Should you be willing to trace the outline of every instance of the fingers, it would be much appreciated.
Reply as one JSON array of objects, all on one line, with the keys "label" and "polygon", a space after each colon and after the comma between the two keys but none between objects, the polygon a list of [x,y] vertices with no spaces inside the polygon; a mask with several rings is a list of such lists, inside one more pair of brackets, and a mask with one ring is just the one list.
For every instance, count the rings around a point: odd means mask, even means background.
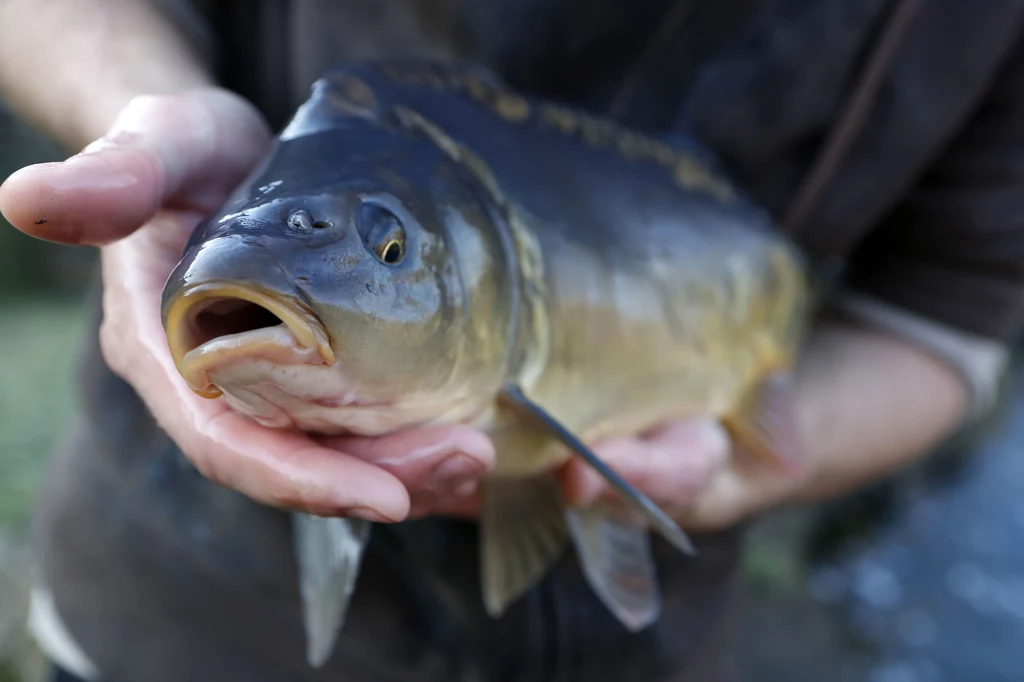
[{"label": "fingers", "polygon": [[[684,528],[698,532],[710,532],[724,529],[764,509],[775,507],[791,497],[813,473],[809,467],[797,472],[767,465],[752,453],[732,443],[726,431],[715,421],[704,419],[674,422],[643,437],[608,441],[595,447],[595,451],[627,481],[649,497]],[[561,472],[563,486],[568,504],[583,506],[599,500],[620,501],[620,495],[582,461],[573,460]]]},{"label": "fingers", "polygon": [[[718,422],[703,420],[674,422],[643,437],[609,440],[595,447],[595,452],[628,482],[647,495],[667,513],[674,516],[692,503],[713,478],[724,466],[730,455],[730,440]],[[568,504],[582,506],[600,500],[618,500],[620,495],[583,461],[574,458],[561,473]]]},{"label": "fingers", "polygon": [[722,469],[710,480],[691,505],[677,514],[677,520],[687,528],[700,532],[718,531],[732,526],[744,519],[768,509],[775,508],[792,500],[794,495],[805,485],[813,470],[806,466],[798,470],[768,465],[752,453],[744,450],[729,466]]},{"label": "fingers", "polygon": [[197,469],[210,480],[274,507],[323,515],[350,515],[377,521],[400,521],[409,511],[409,498],[402,483],[386,471],[354,457],[323,446],[304,435],[267,428],[233,412],[225,405],[200,398],[191,391],[175,372],[168,353],[154,353],[157,365],[150,365],[145,354],[140,357],[116,340],[124,328],[115,323],[104,327],[101,338],[107,356],[123,358],[116,363],[117,370],[143,389],[139,392],[160,425],[178,445]]},{"label": "fingers", "polygon": [[496,456],[493,444],[484,433],[465,425],[445,425],[412,430],[378,438],[359,438],[351,437],[322,439],[323,443],[381,467],[402,481],[409,493],[411,501],[409,518],[418,518],[429,515],[440,515],[460,517],[475,517],[478,511],[480,478],[495,467]]},{"label": "fingers", "polygon": [[8,221],[19,230],[36,237],[66,244],[103,244],[127,235],[151,216],[159,205],[161,180],[159,170],[151,158],[136,152],[111,152],[103,154],[75,156],[63,163],[52,163],[30,166],[14,173],[0,188],[0,210]]},{"label": "fingers", "polygon": [[752,493],[757,488],[744,473],[731,467],[722,470],[710,480],[706,486],[687,508],[678,510],[675,515],[677,521],[693,531],[706,532],[721,530],[733,525],[745,517],[755,509]]},{"label": "fingers", "polygon": [[480,478],[494,467],[496,459],[493,444],[484,434],[466,425],[447,425],[422,428],[376,438],[340,437],[320,439],[324,445],[343,451],[382,468],[403,482],[413,499],[425,500],[457,494],[464,495],[473,491]]},{"label": "fingers", "polygon": [[269,129],[257,111],[241,98],[216,88],[171,95],[137,97],[123,110],[108,134],[65,162],[32,165],[11,175],[0,187],[0,211],[14,227],[33,236],[61,243],[103,245],[129,235],[166,205],[205,213],[214,210],[265,154],[271,139]]},{"label": "fingers", "polygon": [[409,512],[409,496],[401,482],[382,469],[347,454],[321,445],[304,435],[263,427],[221,405],[193,396],[181,396],[180,407],[165,403],[156,408],[163,414],[162,424],[181,446],[198,470],[210,480],[243,493],[258,501],[278,508],[327,516],[354,516],[380,522],[401,521]]}]

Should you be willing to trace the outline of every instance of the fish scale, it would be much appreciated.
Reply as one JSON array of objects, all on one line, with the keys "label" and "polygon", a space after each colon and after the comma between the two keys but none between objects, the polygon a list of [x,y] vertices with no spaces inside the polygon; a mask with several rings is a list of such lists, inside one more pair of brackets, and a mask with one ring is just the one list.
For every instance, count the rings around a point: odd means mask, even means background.
[{"label": "fish scale", "polygon": [[[391,61],[347,64],[324,74],[284,131],[261,173],[237,191],[217,215],[199,226],[164,292],[165,327],[179,370],[201,361],[213,386],[192,386],[206,395],[227,394],[234,408],[259,420],[261,408],[310,431],[375,435],[427,423],[466,421],[484,430],[495,444],[498,465],[482,482],[480,515],[482,598],[494,618],[539,581],[564,550],[572,546],[595,593],[631,632],[656,620],[661,601],[649,543],[649,527],[686,552],[690,542],[668,517],[597,458],[586,443],[642,432],[675,417],[716,417],[769,466],[800,459],[792,417],[791,374],[808,310],[802,259],[764,212],[745,200],[697,146],[674,135],[672,143],[563,106],[510,91],[495,76],[470,65]],[[310,632],[310,663],[322,665],[341,624],[367,533],[338,521],[306,519],[295,526]],[[195,341],[197,302],[225,295],[224,281],[278,315],[297,339],[330,339],[320,365],[292,355],[306,365],[292,379],[257,362],[256,350],[277,342],[283,333],[241,329],[230,344]],[[600,502],[582,510],[567,508],[551,469],[578,455],[610,482],[633,507]],[[242,234],[261,243],[261,260],[254,262],[232,237]],[[295,235],[287,227],[294,211],[305,217],[293,224],[326,226]],[[385,247],[401,256],[389,264],[382,260]],[[281,301],[308,302],[308,309],[294,310]]]}]

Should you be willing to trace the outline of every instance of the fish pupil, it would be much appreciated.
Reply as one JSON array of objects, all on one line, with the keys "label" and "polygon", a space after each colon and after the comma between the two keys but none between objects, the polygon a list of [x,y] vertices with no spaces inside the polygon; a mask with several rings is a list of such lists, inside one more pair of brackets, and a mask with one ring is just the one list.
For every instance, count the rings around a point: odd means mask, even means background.
[{"label": "fish pupil", "polygon": [[405,240],[406,236],[401,221],[392,211],[369,200],[360,206],[357,215],[358,232],[364,238],[367,249],[372,251],[381,262],[391,265],[399,263],[405,255]]},{"label": "fish pupil", "polygon": [[396,239],[391,239],[385,246],[383,250],[382,260],[386,263],[391,264],[397,263],[402,258],[402,244]]}]

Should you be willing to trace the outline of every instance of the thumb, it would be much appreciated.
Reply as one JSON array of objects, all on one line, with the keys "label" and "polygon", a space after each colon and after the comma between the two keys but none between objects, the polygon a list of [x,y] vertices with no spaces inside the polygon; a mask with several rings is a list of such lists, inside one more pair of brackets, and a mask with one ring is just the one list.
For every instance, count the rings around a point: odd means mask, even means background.
[{"label": "thumb", "polygon": [[257,109],[240,97],[222,89],[213,88],[168,95],[135,97],[122,111],[107,134],[67,161],[29,166],[11,175],[0,187],[0,212],[17,229],[36,237],[62,243],[102,245],[127,236],[152,217],[161,207],[180,208],[206,213],[214,210],[251,170],[270,146],[270,130]]}]

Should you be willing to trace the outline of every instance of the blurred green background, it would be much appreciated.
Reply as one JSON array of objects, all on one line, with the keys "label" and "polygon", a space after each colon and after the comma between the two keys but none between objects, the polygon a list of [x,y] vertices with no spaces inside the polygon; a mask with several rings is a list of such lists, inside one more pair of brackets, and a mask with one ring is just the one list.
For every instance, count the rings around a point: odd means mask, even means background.
[{"label": "blurred green background", "polygon": [[[81,292],[96,256],[94,249],[59,247],[28,238],[0,219],[0,682],[39,678],[39,659],[21,631],[30,566],[27,545],[33,494],[48,455],[76,405],[75,366],[82,335]],[[61,151],[36,132],[20,122],[0,102],[0,180],[26,164],[62,158]]]}]

